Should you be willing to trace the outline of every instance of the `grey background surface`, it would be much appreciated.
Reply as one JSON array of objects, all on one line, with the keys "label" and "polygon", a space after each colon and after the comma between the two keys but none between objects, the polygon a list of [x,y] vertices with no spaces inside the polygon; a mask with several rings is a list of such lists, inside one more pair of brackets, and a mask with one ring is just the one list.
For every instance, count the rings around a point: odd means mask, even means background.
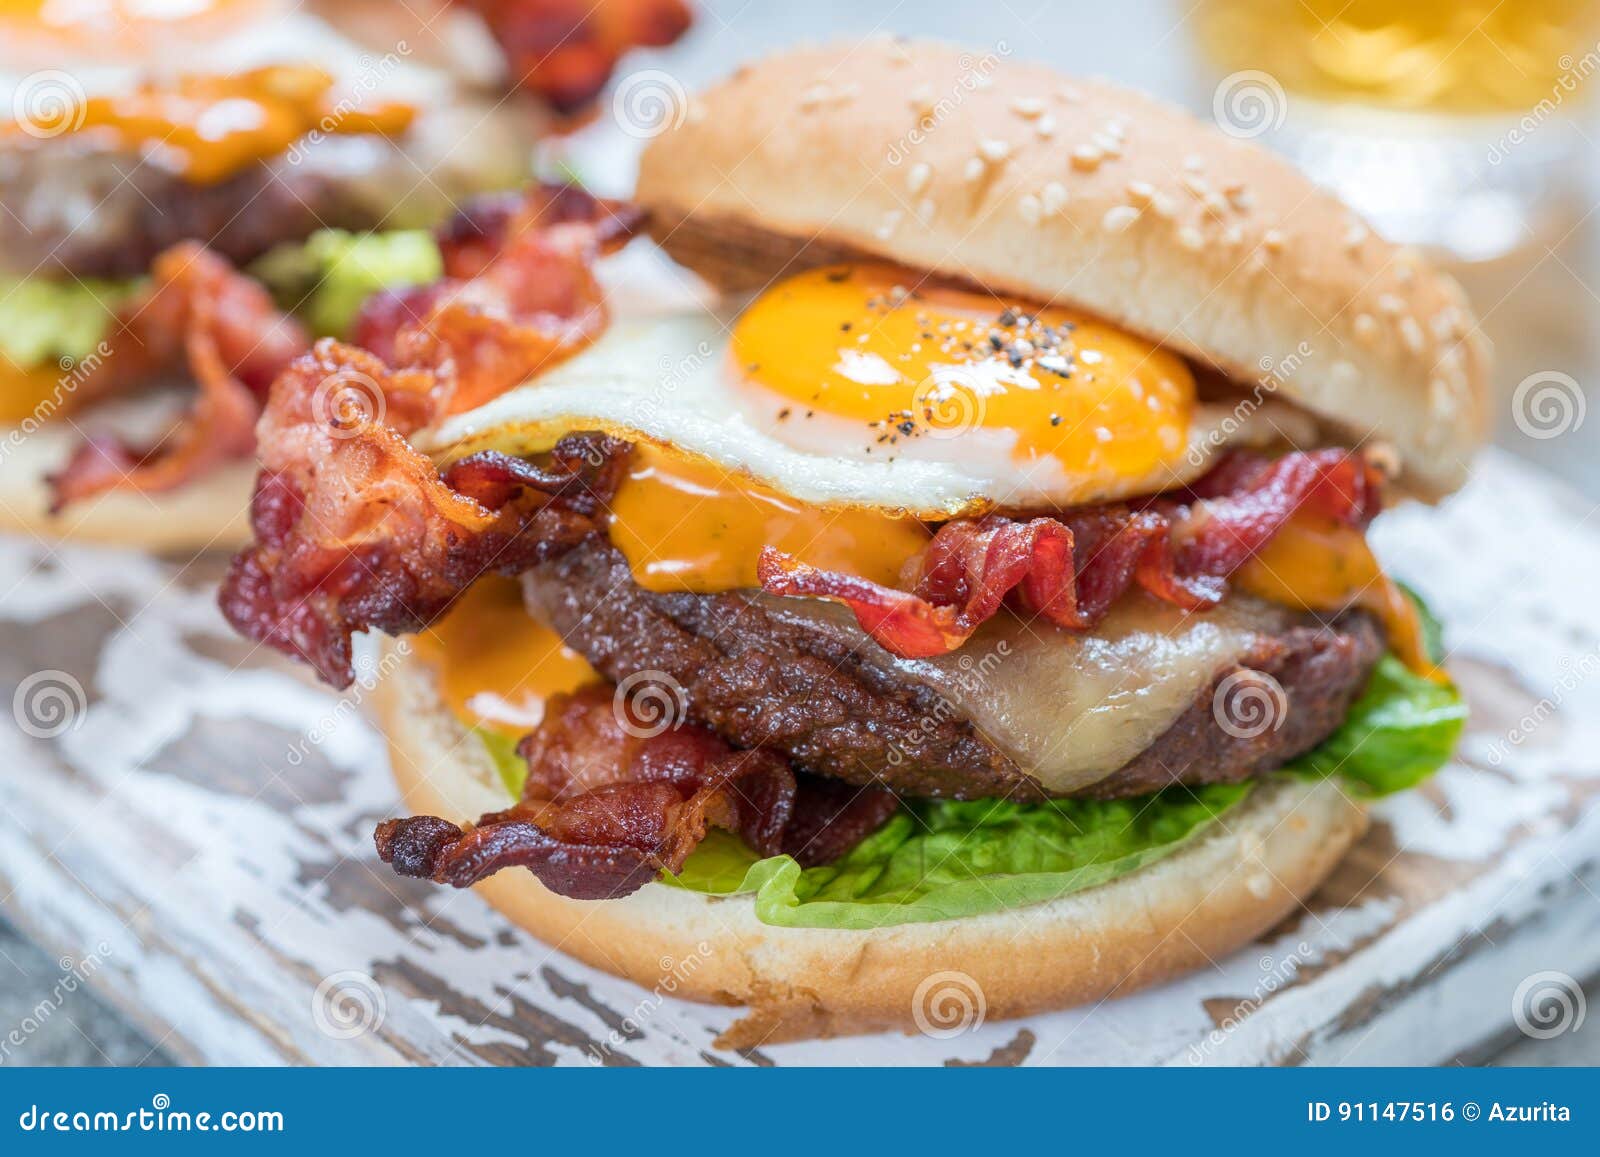
[{"label": "grey background surface", "polygon": [[[700,23],[686,43],[645,63],[667,69],[690,88],[726,73],[735,62],[800,39],[847,38],[881,30],[961,41],[982,48],[1001,44],[1017,56],[1047,60],[1069,71],[1108,75],[1206,111],[1210,92],[1203,64],[1194,59],[1183,17],[1187,5],[1166,0],[1125,0],[1115,5],[1004,0],[979,6],[949,2],[891,3],[880,0],[810,0],[798,6],[751,0],[699,0]],[[1600,247],[1592,222],[1594,173],[1584,173],[1586,190],[1573,220],[1532,246],[1517,265],[1465,276],[1491,338],[1526,339],[1529,324],[1549,340],[1523,341],[1499,383],[1503,404],[1519,377],[1536,369],[1560,369],[1588,387],[1600,359],[1595,348],[1600,310]],[[63,974],[59,963],[0,921],[0,1064],[69,1065],[156,1065],[172,1063],[161,1047],[82,987],[53,1006],[52,996]],[[1557,438],[1539,441],[1503,420],[1496,436],[1498,443],[1560,475],[1592,503],[1600,499],[1600,415]],[[1509,1042],[1490,1063],[1512,1065],[1600,1065],[1600,1019],[1559,1038]],[[1558,127],[1588,140],[1593,116]],[[1591,985],[1591,1003],[1600,992]]]}]

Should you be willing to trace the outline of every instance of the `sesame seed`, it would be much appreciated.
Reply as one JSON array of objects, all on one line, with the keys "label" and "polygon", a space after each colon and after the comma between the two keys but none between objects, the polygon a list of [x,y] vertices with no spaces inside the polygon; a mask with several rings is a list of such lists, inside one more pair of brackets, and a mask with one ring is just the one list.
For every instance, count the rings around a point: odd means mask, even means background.
[{"label": "sesame seed", "polygon": [[1408,350],[1414,354],[1422,353],[1425,343],[1425,336],[1420,325],[1414,317],[1406,316],[1400,322],[1400,332],[1402,340]]},{"label": "sesame seed", "polygon": [[1065,86],[1056,91],[1056,97],[1063,102],[1069,104],[1075,104],[1080,103],[1082,99],[1081,91],[1071,86]]},{"label": "sesame seed", "polygon": [[1066,204],[1068,199],[1068,191],[1061,182],[1052,181],[1045,185],[1041,194],[1041,206],[1046,216],[1054,216],[1060,212]]},{"label": "sesame seed", "polygon": [[800,95],[800,107],[805,111],[816,107],[828,99],[830,93],[826,85],[812,85]]},{"label": "sesame seed", "polygon": [[1281,252],[1285,245],[1285,237],[1278,229],[1269,229],[1263,234],[1262,243],[1264,248],[1273,253]]},{"label": "sesame seed", "polygon": [[1035,132],[1043,139],[1053,138],[1057,130],[1057,123],[1054,116],[1046,114],[1038,119],[1035,125]]},{"label": "sesame seed", "polygon": [[1119,120],[1114,119],[1106,122],[1103,128],[1107,134],[1119,141],[1124,141],[1126,137],[1126,127],[1125,123]]},{"label": "sesame seed", "polygon": [[923,84],[912,90],[908,97],[909,103],[913,110],[919,113],[926,113],[932,110],[935,104],[935,96],[931,85]]},{"label": "sesame seed", "polygon": [[1140,215],[1140,210],[1132,206],[1114,206],[1106,212],[1102,219],[1102,228],[1108,233],[1122,233],[1129,229],[1138,219]]},{"label": "sesame seed", "polygon": [[1130,202],[1141,207],[1149,205],[1153,198],[1156,191],[1153,185],[1145,181],[1135,180],[1128,183],[1125,190]]},{"label": "sesame seed", "polygon": [[1361,385],[1363,378],[1360,370],[1351,362],[1347,360],[1341,359],[1334,362],[1329,372],[1330,379],[1339,390],[1346,391],[1357,389]]},{"label": "sesame seed", "polygon": [[1092,135],[1091,140],[1102,152],[1111,157],[1121,157],[1123,150],[1122,142],[1116,137],[1103,131]]},{"label": "sesame seed", "polygon": [[897,228],[903,216],[903,212],[898,209],[892,209],[885,214],[875,233],[878,239],[883,240],[890,238]]},{"label": "sesame seed", "polygon": [[1201,200],[1206,210],[1211,216],[1220,220],[1225,216],[1228,206],[1226,200],[1220,195],[1213,192],[1207,192]]},{"label": "sesame seed", "polygon": [[1197,174],[1203,172],[1205,165],[1204,159],[1199,154],[1189,154],[1185,159],[1183,164],[1184,168],[1187,172]]},{"label": "sesame seed", "polygon": [[1398,316],[1404,308],[1404,303],[1397,295],[1390,293],[1384,293],[1377,298],[1377,306],[1380,312],[1388,316]]},{"label": "sesame seed", "polygon": [[987,138],[980,141],[978,147],[979,154],[987,163],[998,164],[1003,163],[1011,154],[1011,147],[1009,143],[1003,140],[994,138]]},{"label": "sesame seed", "polygon": [[1343,236],[1343,243],[1347,250],[1357,250],[1367,238],[1368,232],[1366,228],[1359,224],[1353,224],[1348,228]]},{"label": "sesame seed", "polygon": [[1429,382],[1430,402],[1436,416],[1446,417],[1454,414],[1458,407],[1454,393],[1450,388],[1448,382],[1441,378],[1434,378]]},{"label": "sesame seed", "polygon": [[1243,229],[1237,224],[1228,224],[1222,233],[1222,241],[1229,246],[1237,246],[1243,242]]},{"label": "sesame seed", "polygon": [[1031,193],[1023,195],[1019,200],[1018,205],[1019,214],[1028,225],[1038,225],[1042,216],[1042,205],[1040,198]]},{"label": "sesame seed", "polygon": [[1177,242],[1181,248],[1191,251],[1198,251],[1204,246],[1204,237],[1200,230],[1192,225],[1185,225],[1178,229],[1176,235]]},{"label": "sesame seed", "polygon": [[1184,176],[1180,182],[1185,189],[1198,199],[1203,199],[1210,191],[1210,186],[1204,179],[1191,173]]},{"label": "sesame seed", "polygon": [[912,166],[907,175],[907,189],[914,195],[921,192],[927,185],[931,176],[931,168],[926,162],[919,162]]},{"label": "sesame seed", "polygon": [[1046,106],[1043,100],[1032,97],[1018,97],[1012,101],[1011,106],[1012,111],[1025,119],[1035,119],[1044,113]]},{"label": "sesame seed", "polygon": [[1099,167],[1103,159],[1103,153],[1092,145],[1081,145],[1073,150],[1071,156],[1071,163],[1072,167],[1081,171],[1091,172]]},{"label": "sesame seed", "polygon": [[1363,312],[1356,315],[1354,319],[1354,331],[1358,339],[1369,346],[1377,337],[1379,330],[1378,322],[1370,314]]},{"label": "sesame seed", "polygon": [[969,183],[976,183],[982,180],[986,172],[986,167],[981,157],[972,157],[966,162],[963,172],[964,179]]},{"label": "sesame seed", "polygon": [[1150,209],[1157,217],[1166,220],[1172,220],[1176,215],[1179,207],[1177,201],[1171,194],[1164,192],[1158,192],[1151,198]]},{"label": "sesame seed", "polygon": [[936,214],[936,204],[931,198],[924,197],[918,203],[915,210],[918,221],[923,224],[931,223]]}]

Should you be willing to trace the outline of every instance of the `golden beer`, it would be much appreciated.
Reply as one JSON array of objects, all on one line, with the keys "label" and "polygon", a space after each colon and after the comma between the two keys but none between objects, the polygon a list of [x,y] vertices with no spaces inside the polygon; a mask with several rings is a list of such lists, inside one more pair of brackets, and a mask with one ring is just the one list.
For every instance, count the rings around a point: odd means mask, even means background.
[{"label": "golden beer", "polygon": [[1558,88],[1587,80],[1600,66],[1600,0],[1199,0],[1192,16],[1203,52],[1224,74],[1246,69],[1265,70],[1289,91],[1329,102],[1358,102],[1390,109],[1449,114],[1510,114],[1536,106]]}]

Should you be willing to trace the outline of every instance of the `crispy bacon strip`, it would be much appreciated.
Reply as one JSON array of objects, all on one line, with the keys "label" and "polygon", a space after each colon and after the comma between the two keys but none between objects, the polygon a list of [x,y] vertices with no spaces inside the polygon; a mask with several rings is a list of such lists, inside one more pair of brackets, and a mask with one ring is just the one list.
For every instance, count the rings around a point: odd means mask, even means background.
[{"label": "crispy bacon strip", "polygon": [[808,866],[834,859],[886,822],[897,806],[893,794],[877,789],[860,790],[796,775],[781,759],[765,751],[735,751],[706,729],[684,724],[665,731],[641,730],[607,684],[551,699],[544,721],[518,746],[530,769],[521,801],[511,809],[485,815],[468,831],[431,815],[384,822],[374,834],[379,856],[399,873],[464,888],[506,867],[526,867],[552,892],[579,899],[604,899],[629,894],[664,872],[677,872],[712,825],[736,832],[751,849],[764,856],[788,852]]},{"label": "crispy bacon strip", "polygon": [[404,436],[454,411],[475,406],[589,342],[606,324],[603,296],[590,267],[599,252],[623,243],[640,224],[638,211],[567,187],[539,186],[522,195],[482,204],[444,231],[448,278],[424,290],[429,304],[420,323],[409,324],[407,299],[389,294],[367,304],[356,331],[388,357],[327,340],[283,370],[256,431],[262,469],[251,513],[257,543],[235,560],[221,592],[222,610],[240,632],[307,661],[335,686],[349,685],[352,632],[373,627],[394,632],[417,629],[443,612],[466,586],[491,569],[512,573],[554,556],[602,529],[595,516],[615,487],[626,445],[597,435],[568,437],[556,446],[548,469],[501,454],[476,454],[441,473]]},{"label": "crispy bacon strip", "polygon": [[866,634],[903,659],[932,657],[956,649],[1009,598],[1021,608],[1069,629],[1086,630],[1097,624],[1117,598],[1133,584],[1172,604],[1192,610],[1215,605],[1226,594],[1226,578],[1274,536],[1294,512],[1305,510],[1363,529],[1379,509],[1380,474],[1357,453],[1330,449],[1292,453],[1271,461],[1254,455],[1233,455],[1184,492],[1157,498],[1143,507],[1104,506],[1023,522],[996,515],[945,523],[926,547],[915,584],[909,592],[812,567],[771,547],[763,548],[757,570],[763,589],[772,594],[830,598],[849,605]]},{"label": "crispy bacon strip", "polygon": [[293,358],[308,349],[310,340],[298,323],[278,311],[263,287],[196,242],[171,247],[154,260],[149,287],[120,310],[109,352],[97,361],[80,386],[74,403],[81,405],[131,391],[185,369],[200,388],[188,415],[156,447],[132,448],[112,438],[93,438],[81,445],[61,471],[49,477],[53,510],[116,488],[150,493],[171,490],[231,459],[248,456],[254,445],[253,428],[270,382]]},{"label": "crispy bacon strip", "polygon": [[684,0],[455,0],[479,13],[503,51],[517,86],[531,90],[562,112],[574,112],[589,104],[604,87],[621,56],[635,47],[665,47],[676,41],[692,23],[689,9]]},{"label": "crispy bacon strip", "polygon": [[403,433],[432,415],[437,378],[420,370],[393,370],[368,353],[325,339],[281,374],[259,428],[262,471],[250,511],[257,542],[233,560],[219,600],[225,616],[242,634],[304,659],[337,687],[351,683],[351,633],[371,626],[395,633],[414,630],[440,615],[473,580],[490,571],[513,573],[560,553],[601,529],[597,517],[618,481],[627,446],[599,435],[567,437],[555,447],[547,468],[490,451],[463,459],[441,474],[428,457],[407,443]]},{"label": "crispy bacon strip", "polygon": [[445,278],[431,285],[375,294],[365,303],[353,329],[353,341],[394,365],[430,368],[452,380],[452,387],[442,399],[441,415],[473,409],[591,342],[607,324],[603,290],[594,277],[593,260],[624,245],[642,225],[643,213],[628,203],[596,198],[574,185],[538,184],[521,193],[490,196],[467,205],[437,235],[445,264]]}]

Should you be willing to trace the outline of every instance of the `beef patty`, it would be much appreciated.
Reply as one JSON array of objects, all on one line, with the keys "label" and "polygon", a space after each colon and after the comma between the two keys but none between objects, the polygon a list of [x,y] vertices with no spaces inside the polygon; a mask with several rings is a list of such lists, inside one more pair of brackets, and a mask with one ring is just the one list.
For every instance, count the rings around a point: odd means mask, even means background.
[{"label": "beef patty", "polygon": [[[616,682],[641,671],[660,672],[683,687],[688,714],[737,746],[775,748],[804,770],[862,785],[885,785],[904,795],[1044,799],[1045,790],[940,693],[895,669],[891,658],[864,637],[809,628],[792,616],[772,614],[769,596],[743,591],[711,595],[648,592],[637,585],[622,554],[599,538],[523,576],[530,611],[548,622],[602,673]],[[1144,752],[1092,785],[1067,794],[1098,797],[1140,795],[1174,784],[1236,782],[1271,771],[1325,739],[1343,720],[1383,649],[1382,635],[1369,615],[1356,611],[1326,626],[1310,616],[1274,613],[1272,626],[1253,641]],[[1216,685],[1231,677],[1230,694],[1280,686],[1287,708],[1278,726],[1223,729],[1212,706]]]}]

